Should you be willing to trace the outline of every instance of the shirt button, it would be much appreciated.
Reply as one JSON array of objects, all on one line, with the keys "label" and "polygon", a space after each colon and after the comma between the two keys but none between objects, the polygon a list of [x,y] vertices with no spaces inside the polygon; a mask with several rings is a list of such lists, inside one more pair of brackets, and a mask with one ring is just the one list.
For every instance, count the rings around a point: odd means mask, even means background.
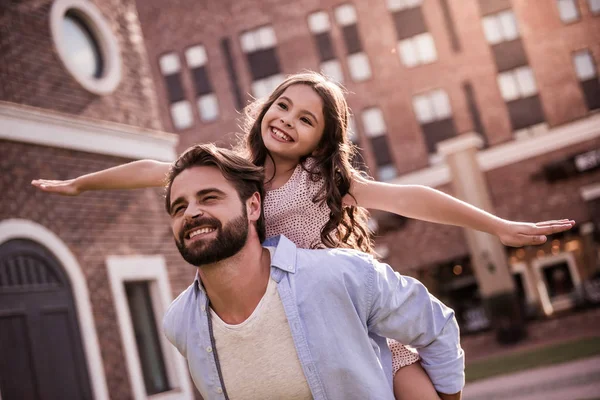
[{"label": "shirt button", "polygon": [[202,311],[206,311],[206,306],[204,305],[202,305],[201,308]]},{"label": "shirt button", "polygon": [[206,349],[207,352],[210,353],[211,353],[213,349],[212,348],[211,346],[208,346]]},{"label": "shirt button", "polygon": [[222,394],[223,392],[222,388],[220,387],[219,386],[216,390],[216,391],[218,394]]}]

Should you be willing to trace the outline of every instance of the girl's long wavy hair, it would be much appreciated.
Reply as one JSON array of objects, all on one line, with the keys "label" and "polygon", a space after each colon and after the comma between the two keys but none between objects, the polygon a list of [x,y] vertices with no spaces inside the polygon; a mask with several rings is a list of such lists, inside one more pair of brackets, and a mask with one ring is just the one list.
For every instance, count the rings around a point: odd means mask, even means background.
[{"label": "girl's long wavy hair", "polygon": [[[245,136],[240,142],[238,149],[257,166],[264,166],[267,158],[272,156],[264,144],[261,133],[261,123],[267,111],[289,86],[300,84],[310,86],[322,99],[325,122],[323,135],[315,151],[302,157],[299,162],[315,182],[324,179],[324,184],[312,201],[318,204],[326,203],[330,210],[330,219],[321,229],[321,242],[326,246],[332,248],[340,247],[357,249],[369,253],[374,253],[370,230],[367,223],[368,213],[365,209],[354,205],[343,205],[343,197],[350,193],[351,183],[354,177],[365,179],[352,165],[352,160],[357,151],[356,146],[348,139],[348,126],[350,114],[343,88],[318,73],[308,72],[291,75],[280,84],[267,99],[256,100],[245,108],[244,132]],[[309,168],[305,162],[310,156],[316,161]]]}]

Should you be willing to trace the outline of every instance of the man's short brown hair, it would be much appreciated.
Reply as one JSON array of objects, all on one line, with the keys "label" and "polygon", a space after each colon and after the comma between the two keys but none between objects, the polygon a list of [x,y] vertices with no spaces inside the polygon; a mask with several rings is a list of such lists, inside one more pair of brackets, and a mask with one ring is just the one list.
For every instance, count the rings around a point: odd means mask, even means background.
[{"label": "man's short brown hair", "polygon": [[187,149],[172,165],[168,173],[166,183],[166,209],[168,214],[170,210],[170,202],[171,188],[173,181],[180,173],[186,169],[197,166],[214,166],[218,168],[226,179],[232,183],[235,188],[242,203],[244,203],[255,193],[260,194],[261,210],[261,214],[256,223],[256,228],[260,242],[264,242],[266,235],[263,208],[263,201],[265,193],[264,186],[264,173],[263,168],[255,165],[232,150],[217,147],[212,144],[198,144]]}]

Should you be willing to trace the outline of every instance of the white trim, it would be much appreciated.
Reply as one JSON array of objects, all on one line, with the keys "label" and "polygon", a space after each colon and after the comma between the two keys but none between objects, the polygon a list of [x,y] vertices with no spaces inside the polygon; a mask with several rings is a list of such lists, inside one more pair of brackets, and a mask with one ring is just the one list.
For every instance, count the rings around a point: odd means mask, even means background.
[{"label": "white trim", "polygon": [[[122,61],[118,42],[110,27],[101,13],[92,2],[80,0],[55,0],[52,6],[50,14],[50,25],[53,42],[61,60],[66,68],[79,84],[92,93],[103,95],[112,93],[120,83],[122,76],[121,65]],[[84,75],[77,68],[69,56],[67,45],[63,40],[63,20],[67,12],[73,10],[75,11],[94,34],[94,38],[98,41],[104,65],[104,70],[101,77],[97,78]]]},{"label": "white trim", "polygon": [[[482,151],[478,152],[477,157],[479,164],[484,172],[512,164],[548,153],[570,146],[600,137],[600,114],[595,114],[586,118],[551,129],[545,134],[521,140],[514,140],[505,144],[501,144]],[[419,184],[434,187],[443,185],[451,182],[451,177],[447,165],[436,165],[400,176],[389,183],[396,184]]]},{"label": "white trim", "polygon": [[595,183],[597,184],[593,184],[585,186],[580,188],[580,194],[583,200],[586,201],[591,201],[600,198],[600,183]]},{"label": "white trim", "polygon": [[[172,294],[166,269],[166,263],[163,256],[107,256],[106,261],[110,284],[116,309],[129,377],[132,387],[134,400],[152,399],[169,400],[194,399],[194,396],[185,362],[183,358],[167,340],[162,333],[162,318],[172,300]],[[162,350],[168,377],[173,390],[151,396],[147,396],[129,308],[123,283],[128,281],[150,281],[151,296]]]},{"label": "white trim", "polygon": [[581,285],[581,279],[576,266],[576,261],[572,253],[568,252],[564,252],[556,255],[548,256],[535,259],[531,263],[536,278],[538,282],[538,289],[542,302],[546,302],[550,305],[552,312],[570,308],[574,306],[573,300],[570,296],[551,300],[548,293],[547,287],[545,283],[542,271],[544,267],[550,266],[562,261],[567,263],[569,271],[575,290]]},{"label": "white trim", "polygon": [[176,156],[177,135],[109,122],[85,119],[77,116],[70,116],[49,111],[0,101],[0,139],[36,144],[46,146],[62,148],[134,159],[148,158],[163,161],[174,161]]},{"label": "white trim", "polygon": [[473,148],[478,149],[483,147],[483,141],[479,134],[473,133],[465,133],[457,136],[453,138],[442,141],[437,144],[437,152],[444,156],[446,156],[469,149]]},{"label": "white trim", "polygon": [[510,265],[511,272],[514,274],[519,274],[523,277],[523,281],[525,293],[527,304],[535,304],[538,298],[536,289],[533,283],[533,280],[525,262],[519,262]]},{"label": "white trim", "polygon": [[109,400],[107,384],[96,331],[87,283],[77,260],[63,241],[55,234],[43,226],[29,220],[19,219],[7,219],[0,222],[0,244],[11,239],[28,239],[39,243],[51,251],[61,264],[68,276],[71,284],[84,351],[93,393],[96,400]]}]

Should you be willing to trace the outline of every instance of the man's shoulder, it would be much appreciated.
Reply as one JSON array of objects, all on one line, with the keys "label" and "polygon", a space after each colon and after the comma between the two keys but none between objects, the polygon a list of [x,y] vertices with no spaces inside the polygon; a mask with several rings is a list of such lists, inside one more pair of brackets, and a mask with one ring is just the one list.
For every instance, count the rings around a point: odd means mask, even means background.
[{"label": "man's shoulder", "polygon": [[308,269],[317,271],[322,270],[327,270],[327,273],[341,274],[342,273],[352,273],[363,274],[372,272],[377,261],[376,261],[372,255],[353,249],[345,249],[339,248],[331,249],[298,249],[297,258],[297,269]]},{"label": "man's shoulder", "polygon": [[193,309],[194,299],[195,301],[196,280],[191,285],[182,292],[169,306],[163,318],[163,330],[172,343],[176,339],[177,333],[185,329],[184,325],[189,319],[189,311]]}]

